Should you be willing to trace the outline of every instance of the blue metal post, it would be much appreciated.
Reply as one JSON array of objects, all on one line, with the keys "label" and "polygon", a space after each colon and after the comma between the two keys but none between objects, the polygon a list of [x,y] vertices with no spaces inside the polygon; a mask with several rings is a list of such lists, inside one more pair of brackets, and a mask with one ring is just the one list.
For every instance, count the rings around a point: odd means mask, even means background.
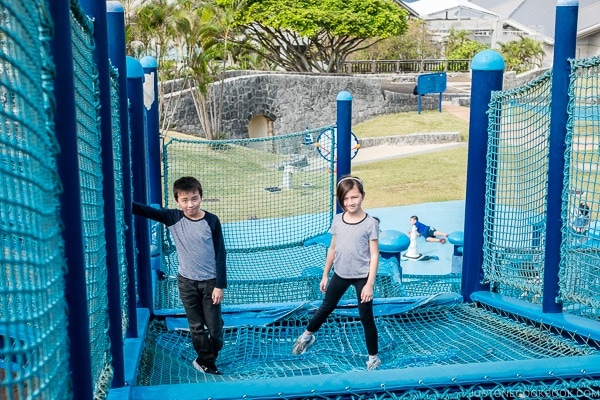
[{"label": "blue metal post", "polygon": [[106,1],[107,17],[108,45],[109,57],[112,64],[118,71],[119,103],[120,124],[122,155],[123,188],[124,214],[124,221],[128,228],[125,232],[125,241],[128,283],[127,288],[127,295],[129,300],[127,305],[128,323],[126,335],[129,338],[138,338],[138,332],[136,294],[135,257],[132,210],[131,153],[129,127],[126,62],[124,7],[117,1]]},{"label": "blue metal post", "polygon": [[484,50],[475,55],[471,63],[472,73],[471,102],[469,127],[468,162],[466,189],[464,239],[463,255],[462,292],[465,301],[471,301],[470,296],[474,291],[489,290],[489,284],[482,284],[483,273],[482,269],[483,259],[483,237],[485,206],[486,176],[486,161],[488,134],[488,120],[487,113],[492,91],[501,90],[503,81],[504,61],[498,52],[491,50]]},{"label": "blue metal post", "polygon": [[111,89],[108,52],[108,41],[106,3],[92,0],[80,0],[81,5],[89,16],[93,17],[95,46],[94,50],[99,82],[100,118],[102,157],[104,216],[106,251],[107,275],[108,315],[109,322],[108,333],[110,340],[111,361],[113,368],[113,378],[110,386],[114,388],[125,386],[125,379],[123,345],[121,301],[121,286],[118,244],[115,186],[114,179],[114,165],[112,131]]},{"label": "blue metal post", "polygon": [[[336,144],[337,148],[336,155],[337,153],[337,178],[336,183],[343,176],[351,173],[351,130],[352,108],[352,96],[348,91],[343,91],[337,94],[337,120],[336,124],[337,128],[337,140]],[[343,212],[338,202],[337,207],[337,212]]]},{"label": "blue metal post", "polygon": [[80,189],[77,132],[73,60],[70,20],[70,0],[56,0],[48,3],[51,17],[54,22],[53,36],[51,44],[52,57],[55,64],[54,86],[56,90],[55,113],[54,118],[56,138],[62,151],[57,155],[57,166],[63,190],[60,199],[60,212],[63,225],[64,253],[67,265],[65,276],[65,294],[68,310],[69,361],[73,395],[74,399],[90,400],[94,398],[91,365],[91,352],[85,266],[83,220]]},{"label": "blue metal post", "polygon": [[[143,86],[144,72],[140,63],[132,57],[127,56],[127,83],[130,106],[130,120],[132,148],[131,161],[133,177],[133,200],[145,204],[149,204],[148,183],[147,150]],[[142,218],[136,218],[134,223],[135,229],[135,241],[139,251],[137,256],[138,276],[139,306],[153,310],[152,303],[152,282],[150,250],[149,220]]]},{"label": "blue metal post", "polygon": [[144,104],[146,111],[148,158],[149,191],[150,203],[160,205],[162,204],[162,188],[161,184],[160,135],[159,107],[158,94],[158,64],[155,58],[148,56],[141,58],[140,62],[144,70],[145,78],[143,89],[144,93]]},{"label": "blue metal post", "polygon": [[562,313],[562,304],[557,301],[559,286],[560,247],[562,242],[562,223],[561,212],[565,162],[564,157],[566,148],[565,141],[568,116],[567,107],[570,69],[569,58],[575,58],[578,9],[578,0],[558,0],[556,10],[554,57],[552,79],[551,118],[549,144],[549,158],[546,239],[542,311],[546,313]]}]

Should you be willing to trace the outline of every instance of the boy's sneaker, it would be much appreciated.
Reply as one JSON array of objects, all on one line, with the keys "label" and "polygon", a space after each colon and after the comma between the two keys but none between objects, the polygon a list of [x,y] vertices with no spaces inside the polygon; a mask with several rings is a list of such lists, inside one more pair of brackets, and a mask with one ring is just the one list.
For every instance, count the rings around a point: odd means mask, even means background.
[{"label": "boy's sneaker", "polygon": [[366,362],[367,370],[373,370],[377,368],[381,365],[381,361],[379,357],[377,356],[376,356],[373,358],[369,357],[369,360]]},{"label": "boy's sneaker", "polygon": [[302,354],[315,342],[316,338],[315,338],[314,334],[308,335],[301,334],[296,341],[293,348],[292,353],[293,354]]},{"label": "boy's sneaker", "polygon": [[442,239],[444,238],[440,239],[440,241],[443,245],[444,244],[446,243],[446,239]]},{"label": "boy's sneaker", "polygon": [[197,371],[208,374],[218,375],[222,375],[223,374],[219,371],[214,362],[199,362],[197,358],[196,360],[193,361],[193,366]]}]

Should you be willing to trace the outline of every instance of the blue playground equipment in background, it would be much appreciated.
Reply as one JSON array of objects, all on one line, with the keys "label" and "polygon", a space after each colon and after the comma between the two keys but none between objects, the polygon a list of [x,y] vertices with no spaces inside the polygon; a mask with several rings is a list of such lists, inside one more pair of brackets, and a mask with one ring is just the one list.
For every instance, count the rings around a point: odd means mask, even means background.
[{"label": "blue playground equipment in background", "polygon": [[[0,97],[1,101],[0,238],[4,249],[0,269],[0,399],[102,400],[215,399],[509,398],[514,397],[579,399],[600,397],[600,244],[596,222],[600,214],[598,104],[600,59],[574,60],[578,1],[558,0],[556,8],[555,60],[553,70],[521,88],[501,92],[505,61],[493,50],[481,51],[472,60],[472,86],[464,231],[452,232],[453,256],[460,264],[444,275],[403,274],[401,253],[410,245],[405,233],[389,229],[381,233],[381,263],[374,300],[383,364],[380,370],[364,372],[364,345],[352,293],[347,296],[318,335],[318,343],[304,355],[290,355],[292,344],[321,300],[318,286],[328,240],[327,230],[335,211],[334,186],[340,177],[351,172],[351,160],[357,149],[351,130],[353,94],[339,92],[335,125],[261,139],[209,141],[173,137],[160,146],[157,63],[151,56],[138,60],[125,55],[124,7],[118,2],[78,1],[0,0]],[[135,201],[162,206],[174,206],[167,192],[173,180],[184,174],[198,175],[205,186],[204,206],[221,216],[228,253],[228,288],[224,305],[225,346],[218,360],[224,376],[201,375],[191,367],[192,352],[176,288],[178,259],[166,230],[132,215],[130,204]],[[592,206],[591,223],[586,232],[574,232],[569,225],[571,207],[583,201]],[[331,157],[322,157],[312,140],[313,135],[327,131]]]}]

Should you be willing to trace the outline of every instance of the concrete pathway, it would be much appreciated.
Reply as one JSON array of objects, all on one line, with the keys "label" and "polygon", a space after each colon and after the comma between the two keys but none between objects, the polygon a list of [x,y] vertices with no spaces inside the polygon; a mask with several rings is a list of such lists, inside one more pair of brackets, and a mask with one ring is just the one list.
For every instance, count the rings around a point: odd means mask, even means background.
[{"label": "concrete pathway", "polygon": [[[454,143],[444,143],[416,145],[404,145],[400,146],[392,145],[387,145],[373,146],[359,149],[358,153],[352,161],[352,165],[357,165],[371,162],[397,158],[432,152],[454,148],[467,146],[467,142],[456,142]],[[450,113],[468,122],[469,122],[470,108],[449,103],[442,103],[442,111]]]}]

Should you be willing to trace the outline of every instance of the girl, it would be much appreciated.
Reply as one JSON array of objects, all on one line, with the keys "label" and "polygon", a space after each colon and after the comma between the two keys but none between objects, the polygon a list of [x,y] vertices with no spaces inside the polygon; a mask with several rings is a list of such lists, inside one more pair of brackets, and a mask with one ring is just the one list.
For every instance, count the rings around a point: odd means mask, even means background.
[{"label": "girl", "polygon": [[[361,207],[365,197],[363,183],[359,178],[352,176],[345,176],[338,182],[336,196],[344,212],[335,216],[329,231],[332,235],[331,243],[327,253],[323,275],[320,285],[320,290],[325,294],[323,302],[309,323],[305,331],[296,341],[292,350],[292,354],[303,354],[315,341],[315,333],[333,311],[350,285],[354,286],[357,294],[359,315],[364,329],[366,345],[370,357],[366,363],[368,370],[373,370],[381,364],[378,354],[378,334],[373,315],[373,304],[374,284],[378,268],[379,255],[378,244],[379,222],[365,212]],[[329,283],[329,273],[334,265],[335,269]]]}]

